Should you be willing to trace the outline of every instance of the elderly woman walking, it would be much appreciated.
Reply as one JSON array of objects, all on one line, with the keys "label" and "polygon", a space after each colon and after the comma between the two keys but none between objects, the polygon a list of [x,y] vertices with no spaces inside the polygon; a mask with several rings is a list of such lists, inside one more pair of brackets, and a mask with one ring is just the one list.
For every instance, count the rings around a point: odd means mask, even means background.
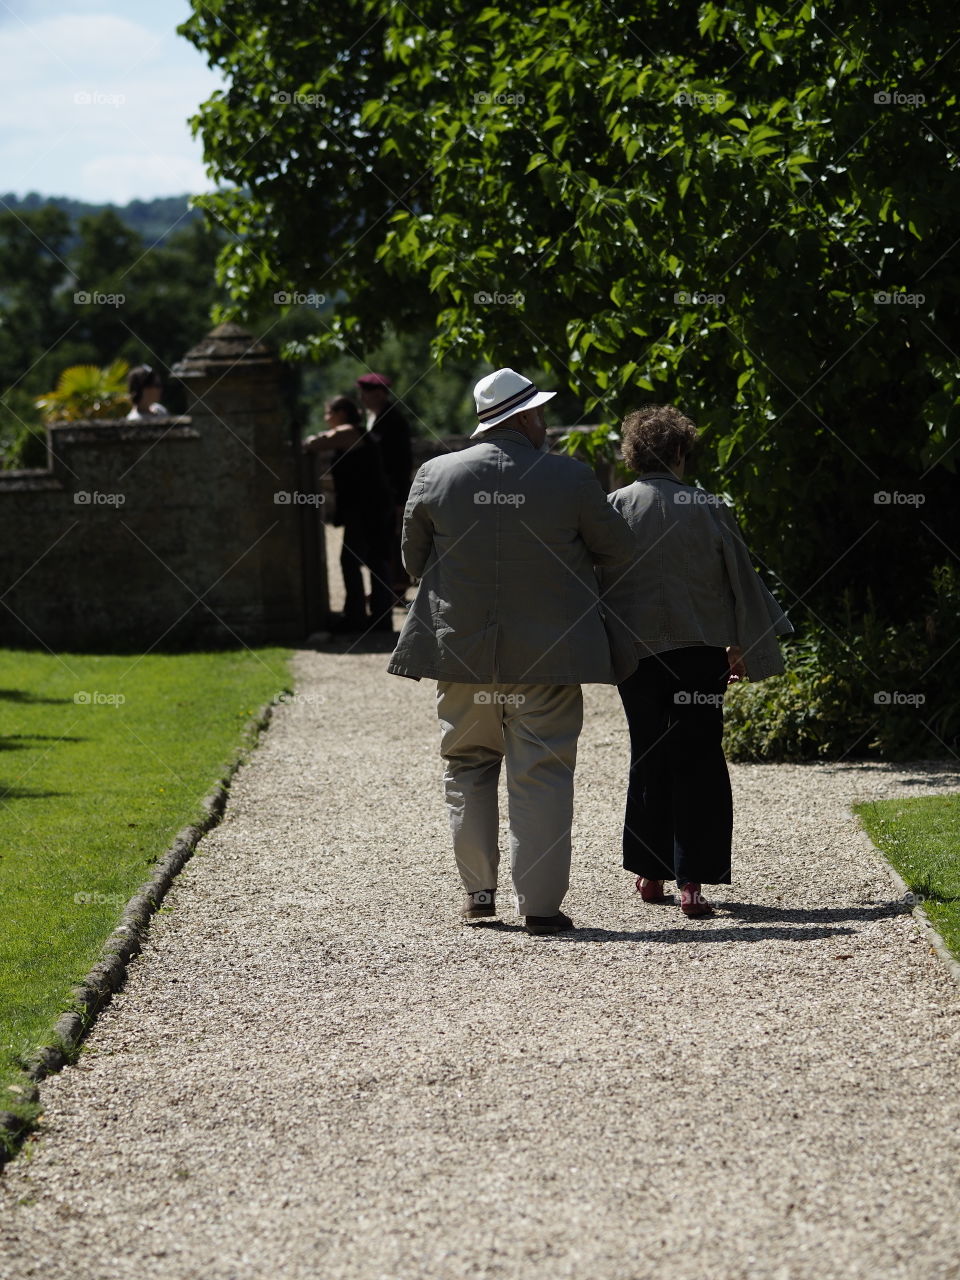
[{"label": "elderly woman walking", "polygon": [[630,731],[631,759],[623,838],[623,866],[637,877],[637,889],[645,902],[666,902],[664,880],[677,880],[681,908],[686,916],[706,916],[713,910],[702,894],[702,884],[731,882],[732,796],[722,744],[724,692],[729,681],[746,676],[755,681],[784,671],[777,638],[793,629],[754,569],[733,514],[718,497],[683,482],[685,462],[697,438],[696,426],[674,406],[650,405],[628,415],[622,427],[622,455],[638,480],[608,497],[636,535],[636,557],[627,572],[603,571],[603,600],[613,625],[628,627],[640,658],[636,672],[618,686]]}]

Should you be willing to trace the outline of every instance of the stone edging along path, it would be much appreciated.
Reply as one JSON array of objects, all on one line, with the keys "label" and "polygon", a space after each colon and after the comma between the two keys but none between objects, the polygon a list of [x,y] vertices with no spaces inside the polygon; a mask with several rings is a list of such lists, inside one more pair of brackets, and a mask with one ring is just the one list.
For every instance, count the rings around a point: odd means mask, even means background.
[{"label": "stone edging along path", "polygon": [[[241,745],[234,758],[201,804],[205,816],[180,830],[150,876],[127,902],[117,926],[104,942],[98,961],[72,993],[72,1007],[61,1015],[51,1030],[51,1039],[30,1062],[25,1073],[33,1086],[24,1100],[35,1103],[40,1095],[36,1086],[49,1075],[60,1070],[72,1057],[102,1010],[125,981],[129,962],[141,952],[152,915],[157,911],[177,875],[192,856],[201,838],[219,824],[225,809],[232,778],[257,745],[259,738],[270,722],[275,702],[264,704],[244,727]],[[22,1141],[34,1127],[35,1121],[0,1110],[0,1168],[15,1155]]]},{"label": "stone edging along path", "polygon": [[872,841],[866,831],[861,829],[860,836],[863,847],[877,857],[886,870],[895,886],[906,901],[914,900],[911,910],[920,931],[927,938],[932,951],[936,954],[955,981],[960,985],[960,963],[950,950],[942,936],[927,915],[922,905],[908,885],[878,847]]}]

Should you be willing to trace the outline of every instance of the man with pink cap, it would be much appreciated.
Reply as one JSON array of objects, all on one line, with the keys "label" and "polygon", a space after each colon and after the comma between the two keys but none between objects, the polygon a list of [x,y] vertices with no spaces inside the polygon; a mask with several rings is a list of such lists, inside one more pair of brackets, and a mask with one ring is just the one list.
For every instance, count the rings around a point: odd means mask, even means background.
[{"label": "man with pink cap", "polygon": [[635,552],[629,528],[609,503],[592,470],[580,461],[547,451],[543,405],[556,393],[540,391],[531,380],[505,367],[482,379],[474,388],[478,417],[474,446],[429,460],[416,473],[404,513],[402,548],[406,570],[421,581],[388,669],[393,675],[437,679],[445,794],[456,860],[466,895],[461,917],[468,922],[495,916],[499,864],[497,787],[502,764],[506,766],[513,887],[529,933],[554,934],[573,926],[560,908],[569,884],[574,765],[582,719],[582,682],[617,683],[633,670],[614,663],[599,602],[595,566],[626,566]]}]

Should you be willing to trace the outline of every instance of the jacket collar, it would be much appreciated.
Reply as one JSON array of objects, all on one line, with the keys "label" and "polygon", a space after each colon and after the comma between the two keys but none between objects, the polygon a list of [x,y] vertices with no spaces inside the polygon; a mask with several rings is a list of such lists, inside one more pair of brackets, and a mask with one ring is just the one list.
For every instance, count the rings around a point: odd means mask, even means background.
[{"label": "jacket collar", "polygon": [[655,471],[640,474],[636,477],[638,481],[666,480],[678,484],[686,484],[687,482],[679,478],[669,471]]},{"label": "jacket collar", "polygon": [[523,433],[508,427],[491,428],[484,432],[482,437],[478,438],[476,443],[482,443],[494,439],[506,439],[518,442],[532,449],[534,448],[533,443]]}]

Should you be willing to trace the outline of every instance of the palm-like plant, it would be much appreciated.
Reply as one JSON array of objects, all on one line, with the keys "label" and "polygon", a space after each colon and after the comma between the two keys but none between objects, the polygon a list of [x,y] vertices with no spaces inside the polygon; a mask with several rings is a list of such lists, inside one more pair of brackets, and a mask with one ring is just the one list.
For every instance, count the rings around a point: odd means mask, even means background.
[{"label": "palm-like plant", "polygon": [[122,418],[130,408],[130,402],[126,387],[126,377],[130,365],[119,358],[103,369],[90,364],[70,366],[60,375],[55,390],[37,398],[34,403],[41,411],[46,422],[102,418]]}]

